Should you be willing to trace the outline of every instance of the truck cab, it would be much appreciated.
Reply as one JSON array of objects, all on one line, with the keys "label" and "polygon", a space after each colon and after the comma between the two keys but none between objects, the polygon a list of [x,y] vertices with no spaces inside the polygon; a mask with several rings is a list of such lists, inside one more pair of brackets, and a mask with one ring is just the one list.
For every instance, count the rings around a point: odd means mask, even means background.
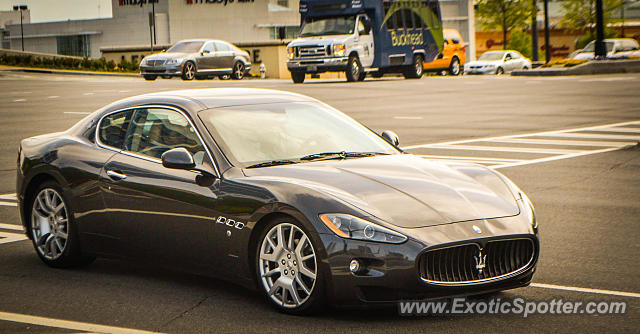
[{"label": "truck cab", "polygon": [[287,47],[288,58],[287,65],[294,83],[303,83],[306,73],[345,72],[348,81],[363,81],[368,72],[375,77],[379,77],[386,73],[401,73],[407,78],[420,78],[424,72],[423,63],[433,61],[443,48],[442,27],[438,0],[407,1],[403,0],[300,0],[301,27],[299,38],[291,42]]}]

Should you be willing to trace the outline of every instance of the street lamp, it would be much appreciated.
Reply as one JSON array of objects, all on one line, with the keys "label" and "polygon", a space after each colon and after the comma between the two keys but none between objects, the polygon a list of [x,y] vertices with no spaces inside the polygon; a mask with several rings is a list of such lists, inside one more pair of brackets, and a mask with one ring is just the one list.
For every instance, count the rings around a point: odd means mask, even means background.
[{"label": "street lamp", "polygon": [[20,12],[20,16],[21,34],[21,41],[22,51],[24,51],[24,40],[23,21],[23,15],[22,13],[23,11],[28,9],[27,5],[14,5],[13,8],[14,11],[18,11]]}]

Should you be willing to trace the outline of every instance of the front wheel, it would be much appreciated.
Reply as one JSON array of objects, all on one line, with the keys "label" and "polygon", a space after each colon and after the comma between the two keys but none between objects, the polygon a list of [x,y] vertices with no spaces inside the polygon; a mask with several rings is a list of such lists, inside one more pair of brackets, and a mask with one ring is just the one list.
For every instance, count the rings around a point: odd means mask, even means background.
[{"label": "front wheel", "polygon": [[414,55],[414,61],[412,65],[408,67],[404,74],[404,77],[408,79],[418,79],[422,77],[424,72],[423,64],[424,60],[423,56],[419,54],[415,54],[417,55]]},{"label": "front wheel", "polygon": [[157,79],[157,75],[145,75],[143,76],[145,80],[149,81],[153,81]]},{"label": "front wheel", "polygon": [[240,80],[244,78],[245,70],[245,66],[241,61],[240,63],[239,61],[234,64],[233,69],[232,76],[231,74],[232,79],[236,80]]},{"label": "front wheel", "polygon": [[189,62],[185,63],[183,68],[182,77],[183,80],[187,80],[189,81],[194,79],[196,74],[196,68],[194,63],[192,62]]},{"label": "front wheel", "polygon": [[459,59],[456,57],[454,57],[451,62],[448,71],[450,75],[456,76],[460,74],[461,74],[461,67]]},{"label": "front wheel", "polygon": [[263,292],[272,305],[281,311],[293,314],[302,314],[312,312],[323,304],[324,287],[319,268],[319,260],[317,250],[310,236],[298,222],[292,219],[281,218],[273,221],[267,226],[261,236],[257,251],[256,262],[258,280],[261,284]]},{"label": "front wheel", "polygon": [[348,82],[363,81],[366,75],[363,69],[358,57],[353,55],[348,58],[347,68],[345,72]]},{"label": "front wheel", "polygon": [[498,67],[496,70],[496,75],[500,75],[504,74],[504,69],[502,67]]},{"label": "front wheel", "polygon": [[293,83],[300,84],[298,83],[303,83],[305,79],[305,72],[297,71],[293,71],[289,73],[291,73],[291,76]]},{"label": "front wheel", "polygon": [[93,257],[82,256],[77,231],[72,219],[73,215],[63,196],[63,189],[56,182],[46,182],[39,186],[30,202],[31,211],[29,231],[36,252],[43,262],[52,267],[61,268],[75,267],[87,264],[93,261]]}]

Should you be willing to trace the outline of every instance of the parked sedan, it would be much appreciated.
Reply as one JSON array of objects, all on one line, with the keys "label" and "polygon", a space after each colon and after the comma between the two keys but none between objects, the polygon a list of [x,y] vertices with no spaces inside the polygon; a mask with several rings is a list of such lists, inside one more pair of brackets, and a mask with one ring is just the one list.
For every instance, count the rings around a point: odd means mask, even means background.
[{"label": "parked sedan", "polygon": [[155,54],[145,57],[140,64],[141,75],[147,80],[154,80],[159,76],[166,78],[177,76],[185,80],[204,79],[216,76],[220,77],[227,76],[237,80],[241,79],[249,72],[251,65],[248,53],[227,42],[218,40],[186,40],[177,43],[165,52]]},{"label": "parked sedan", "polygon": [[510,50],[504,50],[500,51],[488,51],[481,55],[477,60],[469,62],[465,66],[465,74],[496,74],[498,75],[510,72],[516,70],[524,70],[531,69],[532,65],[530,60],[521,55],[518,51]]},{"label": "parked sedan", "polygon": [[23,226],[41,260],[51,267],[71,267],[87,264],[97,256],[135,259],[217,277],[260,290],[274,307],[293,314],[316,310],[326,302],[342,305],[375,304],[405,300],[479,294],[527,286],[533,277],[539,253],[538,228],[531,202],[515,184],[499,172],[479,165],[432,161],[400,151],[398,137],[389,130],[379,135],[339,111],[314,99],[294,93],[259,89],[199,89],[148,94],[117,101],[89,115],[67,131],[23,139],[18,150],[17,191]]},{"label": "parked sedan", "polygon": [[[606,51],[606,57],[611,59],[635,57],[640,56],[640,45],[635,39],[629,38],[620,38],[618,39],[606,39],[604,40]],[[595,41],[591,41],[585,48],[570,56],[571,59],[582,60],[591,60],[595,58]]]}]

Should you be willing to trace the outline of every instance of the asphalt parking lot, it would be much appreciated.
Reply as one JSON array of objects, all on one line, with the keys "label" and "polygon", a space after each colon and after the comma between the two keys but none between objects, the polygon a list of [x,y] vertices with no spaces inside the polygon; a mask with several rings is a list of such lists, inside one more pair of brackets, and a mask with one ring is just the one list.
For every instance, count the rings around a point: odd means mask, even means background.
[{"label": "asphalt parking lot", "polygon": [[[39,74],[0,70],[0,333],[29,332],[129,332],[133,329],[176,333],[284,331],[385,332],[389,331],[424,332],[442,331],[471,332],[509,330],[538,331],[598,331],[637,332],[640,322],[640,194],[640,74],[542,78],[507,77],[427,77],[417,81],[388,78],[348,84],[341,81],[310,80],[301,86],[286,80],[202,81],[184,82],[176,79],[147,82],[138,78]],[[30,242],[20,236],[19,221],[14,199],[17,144],[24,137],[65,130],[90,112],[120,98],[156,91],[210,87],[247,87],[289,90],[315,97],[343,111],[377,131],[392,129],[400,135],[401,147],[430,159],[466,161],[488,165],[507,175],[526,192],[535,204],[540,228],[542,251],[533,286],[499,293],[498,297],[505,299],[521,297],[533,301],[560,299],[572,301],[626,301],[626,315],[567,315],[541,314],[532,316],[487,314],[476,315],[401,317],[395,309],[351,310],[331,309],[310,317],[287,316],[273,311],[257,292],[249,291],[226,282],[153,267],[100,259],[86,268],[71,270],[48,269],[37,257]]]}]

